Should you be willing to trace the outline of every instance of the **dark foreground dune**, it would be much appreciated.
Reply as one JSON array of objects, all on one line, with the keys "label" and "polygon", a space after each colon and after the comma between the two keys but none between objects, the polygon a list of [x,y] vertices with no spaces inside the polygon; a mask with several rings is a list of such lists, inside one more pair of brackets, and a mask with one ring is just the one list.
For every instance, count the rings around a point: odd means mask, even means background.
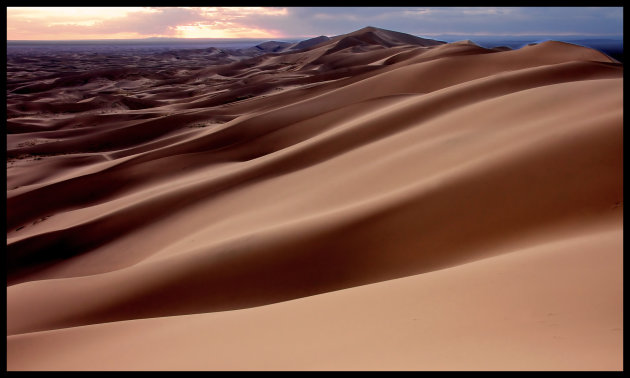
[{"label": "dark foreground dune", "polygon": [[9,56],[7,79],[7,370],[622,370],[622,234],[623,65],[596,50],[551,41],[514,50],[482,48],[468,41],[447,44],[375,28],[365,28],[350,34],[290,44],[269,43],[247,51],[195,50],[143,57],[56,56],[56,62],[73,58],[73,69],[38,56]]}]

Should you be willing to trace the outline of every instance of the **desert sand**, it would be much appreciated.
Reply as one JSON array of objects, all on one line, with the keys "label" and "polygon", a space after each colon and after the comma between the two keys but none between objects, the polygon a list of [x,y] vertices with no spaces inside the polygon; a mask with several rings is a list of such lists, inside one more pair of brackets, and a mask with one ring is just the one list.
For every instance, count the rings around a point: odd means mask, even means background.
[{"label": "desert sand", "polygon": [[7,68],[7,370],[623,370],[623,174],[623,64],[596,50],[551,40],[519,49],[487,49],[468,41],[445,43],[369,27],[342,36],[317,38],[295,44],[272,42],[242,51],[207,49],[143,55],[73,53],[8,55]]}]

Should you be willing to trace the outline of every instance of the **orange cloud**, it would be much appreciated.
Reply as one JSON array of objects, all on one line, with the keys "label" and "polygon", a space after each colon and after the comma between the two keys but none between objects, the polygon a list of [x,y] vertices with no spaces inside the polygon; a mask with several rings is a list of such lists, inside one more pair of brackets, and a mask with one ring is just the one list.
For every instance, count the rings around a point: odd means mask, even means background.
[{"label": "orange cloud", "polygon": [[8,7],[7,12],[7,40],[18,40],[107,39],[159,37],[202,38],[274,38],[281,34],[277,31],[248,25],[245,19],[256,15],[279,16],[288,14],[286,8],[242,7],[199,8],[193,7],[140,8],[122,7],[115,8],[81,7],[65,8],[59,7]]},{"label": "orange cloud", "polygon": [[181,38],[273,38],[277,36],[274,33],[266,30],[233,26],[225,28],[216,28],[211,25],[205,24],[196,24],[194,25],[181,25],[176,27],[176,32],[175,36]]}]

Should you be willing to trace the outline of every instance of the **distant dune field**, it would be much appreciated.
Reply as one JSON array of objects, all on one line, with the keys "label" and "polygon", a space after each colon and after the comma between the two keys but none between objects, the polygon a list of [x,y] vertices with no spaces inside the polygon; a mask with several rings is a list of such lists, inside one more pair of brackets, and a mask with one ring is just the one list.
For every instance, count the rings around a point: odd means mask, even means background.
[{"label": "distant dune field", "polygon": [[7,68],[7,370],[622,370],[623,64],[598,51],[553,40],[515,50],[507,48],[487,49],[468,41],[446,43],[370,27],[347,34],[292,43],[268,42],[245,50],[195,49],[141,55],[79,52],[42,55],[9,55]]}]

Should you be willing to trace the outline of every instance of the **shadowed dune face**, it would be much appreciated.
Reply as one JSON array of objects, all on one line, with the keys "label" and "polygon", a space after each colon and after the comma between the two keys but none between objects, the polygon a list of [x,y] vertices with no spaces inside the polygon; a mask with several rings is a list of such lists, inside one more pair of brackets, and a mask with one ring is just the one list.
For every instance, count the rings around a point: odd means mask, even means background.
[{"label": "shadowed dune face", "polygon": [[[449,44],[369,27],[334,38],[320,37],[294,44],[269,42],[243,50],[184,50],[150,55],[73,53],[48,56],[9,54],[7,68],[7,354],[9,370],[142,369],[344,369],[485,370],[508,369],[621,369],[621,333],[621,294],[623,65],[595,50],[553,41],[518,49],[486,49],[466,41]],[[416,333],[418,324],[435,331],[402,340],[399,354],[361,336],[369,329],[395,346],[388,336]],[[281,332],[302,332],[314,347],[337,351],[344,360],[325,352],[320,360],[290,337],[269,335],[264,323]],[[250,338],[267,342],[288,357],[240,355],[231,347],[218,351],[229,339],[249,350],[262,346]],[[493,291],[512,286],[527,298],[546,298],[529,306],[502,299]],[[538,314],[545,312],[568,314],[554,323],[563,330],[540,328]],[[484,332],[463,331],[458,339],[454,311],[472,314],[461,323]],[[436,309],[415,317],[419,323],[399,322],[397,316],[419,308]],[[115,354],[113,344],[136,345],[124,355]],[[171,339],[182,356],[166,358]],[[222,358],[205,358],[198,350],[215,350]],[[435,358],[411,358],[429,347]],[[298,316],[309,308],[323,317]],[[486,349],[474,347],[481,339],[490,340]],[[347,327],[356,316],[363,327]],[[448,360],[447,349],[461,358]]]}]

